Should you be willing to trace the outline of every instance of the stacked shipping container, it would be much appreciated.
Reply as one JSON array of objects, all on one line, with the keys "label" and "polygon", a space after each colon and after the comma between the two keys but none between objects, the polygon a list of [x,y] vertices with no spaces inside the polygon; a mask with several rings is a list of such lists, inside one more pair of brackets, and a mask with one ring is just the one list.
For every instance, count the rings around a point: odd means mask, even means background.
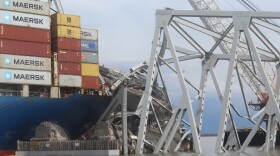
[{"label": "stacked shipping container", "polygon": [[26,86],[31,85],[36,85],[51,86],[51,60],[50,37],[50,8],[49,3],[37,1],[23,0],[2,0],[0,4],[0,40],[1,44],[0,49],[0,83],[21,84]]},{"label": "stacked shipping container", "polygon": [[93,29],[82,29],[81,32],[81,59],[82,65],[81,63],[82,71],[82,88],[85,89],[93,89],[98,90],[100,89],[99,82],[99,67],[98,48],[98,31]]},{"label": "stacked shipping container", "polygon": [[[99,90],[99,74],[98,41],[98,34],[97,30],[91,29],[80,29],[80,16],[61,14],[52,14],[50,23],[50,7],[49,3],[37,1],[25,0],[2,0],[0,4],[0,83],[5,84],[18,84],[23,85],[23,90],[28,89],[27,94],[29,91],[29,85],[44,86],[52,86],[52,74],[53,76],[53,86],[58,87],[73,87],[78,88]],[[50,32],[50,25],[52,29]]]},{"label": "stacked shipping container", "polygon": [[[79,16],[63,14],[58,13],[51,16],[52,36],[52,50],[54,57],[54,85],[61,87],[76,87],[80,88],[82,84],[81,69],[81,40],[80,42],[81,37],[80,33],[81,29],[80,28],[80,18]],[[57,73],[56,71],[57,68]]]}]

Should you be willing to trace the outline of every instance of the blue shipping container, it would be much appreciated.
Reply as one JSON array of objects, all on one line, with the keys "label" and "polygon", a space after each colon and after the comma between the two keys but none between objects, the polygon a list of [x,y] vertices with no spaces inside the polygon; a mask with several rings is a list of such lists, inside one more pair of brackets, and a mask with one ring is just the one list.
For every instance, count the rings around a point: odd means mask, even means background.
[{"label": "blue shipping container", "polygon": [[81,51],[98,52],[97,51],[98,47],[97,46],[97,42],[92,40],[81,40]]}]

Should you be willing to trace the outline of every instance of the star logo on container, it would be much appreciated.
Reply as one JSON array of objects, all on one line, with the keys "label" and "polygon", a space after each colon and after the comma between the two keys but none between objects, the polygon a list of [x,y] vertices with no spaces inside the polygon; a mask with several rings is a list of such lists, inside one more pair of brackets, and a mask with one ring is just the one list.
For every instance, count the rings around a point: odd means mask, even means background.
[{"label": "star logo on container", "polygon": [[4,2],[4,7],[10,7],[10,3],[11,5],[10,0],[4,0],[3,4]]},{"label": "star logo on container", "polygon": [[5,56],[4,59],[4,63],[7,65],[11,65],[12,61],[12,58],[8,56]]},{"label": "star logo on container", "polygon": [[7,12],[4,12],[3,17],[3,22],[5,23],[9,23],[11,19],[11,14]]},{"label": "star logo on container", "polygon": [[6,71],[5,73],[4,71],[4,80],[9,80],[7,81],[12,80],[12,73],[10,71]]}]

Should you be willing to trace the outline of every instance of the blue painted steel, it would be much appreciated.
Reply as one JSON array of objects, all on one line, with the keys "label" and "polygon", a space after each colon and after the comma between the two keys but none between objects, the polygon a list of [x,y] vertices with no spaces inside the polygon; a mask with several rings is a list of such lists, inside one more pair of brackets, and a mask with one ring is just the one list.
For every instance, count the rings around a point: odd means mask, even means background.
[{"label": "blue painted steel", "polygon": [[81,40],[81,51],[96,52],[98,51],[98,46],[96,41],[90,40]]},{"label": "blue painted steel", "polygon": [[70,135],[71,139],[76,139],[82,135],[90,126],[96,122],[109,104],[111,100],[111,97],[105,96],[95,96],[81,95],[75,94],[67,98],[59,99],[54,99],[35,97],[31,98],[17,97],[14,96],[10,97],[0,97],[0,150],[16,150],[17,146],[17,140],[24,141],[28,141],[33,137],[35,133],[35,129],[41,122],[45,121],[49,121],[57,123],[63,127]]}]

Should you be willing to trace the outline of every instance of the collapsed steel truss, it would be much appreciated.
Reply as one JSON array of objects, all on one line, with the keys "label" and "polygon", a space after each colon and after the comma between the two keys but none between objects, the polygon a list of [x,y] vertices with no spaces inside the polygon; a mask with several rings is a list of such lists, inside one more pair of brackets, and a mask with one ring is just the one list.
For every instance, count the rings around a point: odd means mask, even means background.
[{"label": "collapsed steel truss", "polygon": [[[203,120],[203,116],[205,101],[205,90],[209,72],[212,78],[222,106],[219,128],[215,152],[220,153],[226,151],[223,145],[225,132],[228,124],[230,128],[230,133],[232,140],[228,140],[227,146],[235,146],[234,150],[238,150],[243,153],[259,128],[266,131],[266,140],[263,147],[266,152],[275,147],[276,127],[280,120],[279,101],[280,76],[279,51],[262,32],[256,25],[260,26],[278,33],[280,32],[280,27],[270,23],[265,19],[280,19],[280,13],[276,12],[230,12],[222,11],[218,12],[196,11],[157,10],[156,15],[156,25],[152,47],[145,91],[137,108],[141,108],[141,118],[138,135],[136,154],[142,154],[144,144],[147,140],[145,138],[150,107],[153,99],[152,95],[153,87],[159,76],[164,83],[161,72],[161,66],[166,65],[176,73],[181,87],[182,95],[179,104],[174,108],[172,116],[162,133],[161,137],[155,146],[154,153],[159,153],[160,151],[167,152],[178,128],[181,123],[185,113],[187,114],[190,125],[190,130],[186,134],[191,133],[193,138],[194,152],[198,153],[202,152],[200,144],[200,133]],[[241,147],[237,132],[235,122],[232,116],[233,111],[240,115],[232,103],[232,86],[235,75],[237,76],[247,112],[249,112],[244,91],[244,87],[240,78],[237,62],[240,63],[244,62],[251,63],[251,66],[247,66],[248,70],[260,83],[267,92],[270,98],[266,106],[255,114],[246,116],[240,116],[254,123],[254,127]],[[193,60],[194,59],[200,59],[202,68],[200,84],[198,88],[198,110],[193,110],[187,85],[196,88],[193,84],[186,80],[182,71],[181,61]],[[230,18],[232,22],[224,32],[217,33],[187,19],[195,17],[199,18],[208,17]],[[206,51],[184,28],[187,27],[215,38],[215,42],[210,51]],[[221,89],[214,70],[220,60],[227,60],[229,64],[228,66],[224,92]],[[274,63],[277,74],[276,86],[271,86],[263,65],[264,61]],[[186,40],[196,51],[176,46],[171,34],[170,28],[174,30]],[[226,54],[219,54],[216,52],[221,42],[225,42],[231,45],[231,51]],[[267,49],[256,47],[255,39],[257,37]],[[262,121],[268,117],[268,125],[266,130],[261,127]],[[246,54],[237,52],[239,48],[245,49],[250,53]],[[163,59],[168,50],[173,58],[167,59]],[[242,32],[245,35],[246,41],[240,40]],[[172,63],[175,69],[168,65]],[[185,56],[178,56],[178,53],[183,54]],[[234,36],[229,35],[230,31]],[[252,37],[253,32],[256,37]],[[171,106],[175,105],[170,102]],[[187,72],[192,74],[192,71]]]}]

